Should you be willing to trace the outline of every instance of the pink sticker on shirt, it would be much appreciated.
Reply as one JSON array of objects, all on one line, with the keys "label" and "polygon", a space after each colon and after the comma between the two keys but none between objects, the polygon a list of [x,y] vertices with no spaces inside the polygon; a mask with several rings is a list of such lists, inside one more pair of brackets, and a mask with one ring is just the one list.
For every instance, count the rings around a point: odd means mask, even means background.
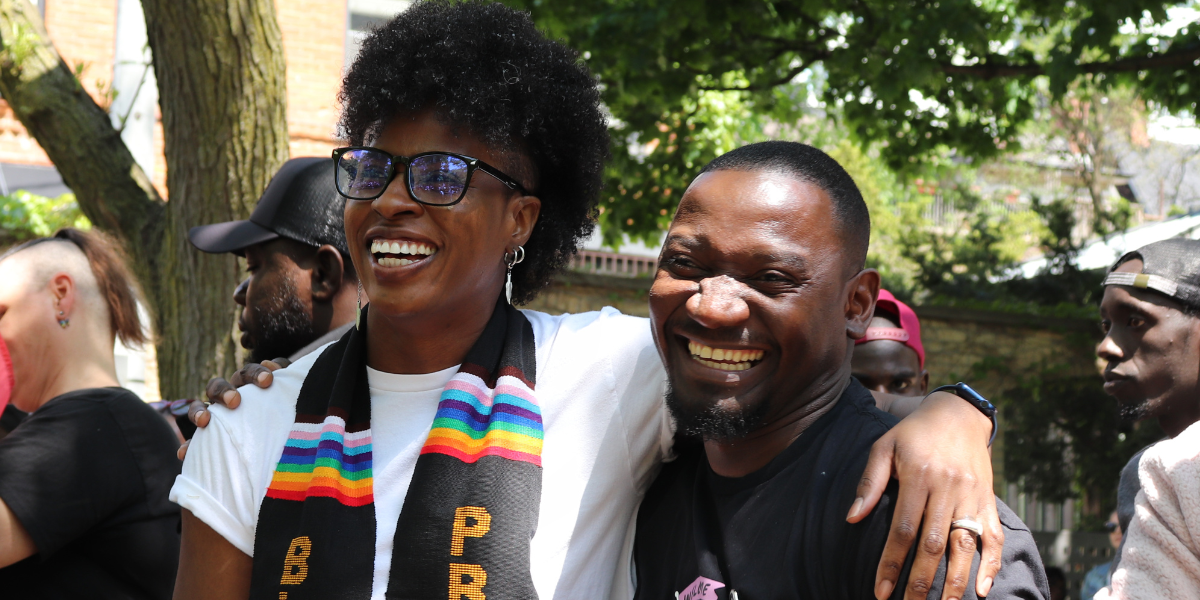
[{"label": "pink sticker on shirt", "polygon": [[701,576],[677,595],[678,600],[718,600],[715,590],[725,587],[725,584]]}]

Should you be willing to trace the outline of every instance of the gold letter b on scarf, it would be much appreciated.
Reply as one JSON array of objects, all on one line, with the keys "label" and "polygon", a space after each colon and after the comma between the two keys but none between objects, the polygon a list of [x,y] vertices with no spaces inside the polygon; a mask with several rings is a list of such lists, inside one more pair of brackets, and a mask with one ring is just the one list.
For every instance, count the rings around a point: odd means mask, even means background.
[{"label": "gold letter b on scarf", "polygon": [[[541,491],[542,418],[535,394],[536,348],[531,325],[523,314],[500,299],[485,329],[457,373],[442,391],[434,421],[416,465],[397,525],[386,597],[391,600],[467,599],[536,600],[530,571],[530,542],[536,529]],[[365,371],[366,318],[361,329],[353,329],[322,353],[305,379],[297,404],[297,419],[261,508],[256,534],[251,599],[288,600],[369,599],[372,585],[376,531],[371,469],[370,400]],[[280,568],[290,558],[292,573],[297,573],[294,540],[302,536],[311,542],[304,558],[308,573],[295,585],[280,581]]]}]

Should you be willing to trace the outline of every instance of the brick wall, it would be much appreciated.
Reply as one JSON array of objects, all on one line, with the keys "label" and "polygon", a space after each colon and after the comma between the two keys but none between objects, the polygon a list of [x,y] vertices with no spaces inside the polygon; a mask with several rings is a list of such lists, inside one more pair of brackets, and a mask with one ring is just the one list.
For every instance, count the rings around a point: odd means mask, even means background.
[{"label": "brick wall", "polygon": [[68,65],[75,69],[81,62],[84,66],[81,78],[83,85],[103,107],[108,103],[101,98],[101,93],[111,82],[113,74],[117,17],[117,0],[47,0],[45,15],[46,28],[58,51]]},{"label": "brick wall", "polygon": [[[69,66],[76,71],[82,65],[81,83],[93,98],[103,106],[107,104],[104,93],[112,82],[117,10],[117,0],[48,0],[45,13],[45,25],[57,50]],[[49,166],[49,159],[16,118],[6,101],[0,100],[0,162]]]},{"label": "brick wall", "polygon": [[[987,359],[998,361],[1018,373],[1030,370],[1047,361],[1070,364],[1074,373],[1079,375],[1096,374],[1094,350],[1099,331],[1094,322],[1078,319],[1062,319],[944,307],[915,307],[922,325],[922,341],[927,353],[926,368],[930,372],[931,384],[949,383],[970,377],[973,367]],[[986,396],[994,396],[1010,386],[1009,382],[994,375],[972,381],[972,386]]]},{"label": "brick wall", "polygon": [[[333,137],[339,110],[336,98],[341,83],[345,51],[347,9],[345,0],[278,0],[275,4],[284,44],[287,72],[290,149],[292,156],[327,156],[337,144]],[[113,76],[117,14],[117,0],[47,0],[45,23],[52,41],[68,65],[85,64],[81,83],[103,107],[108,103],[103,96]],[[6,103],[0,99],[0,162],[41,165],[51,165],[45,154],[15,117]],[[166,165],[162,155],[163,139],[160,114],[154,139],[158,157],[151,176],[160,192],[165,194]]]},{"label": "brick wall", "polygon": [[333,140],[335,125],[339,115],[339,108],[336,97],[342,81],[345,50],[347,9],[345,0],[283,0],[275,3],[279,23],[282,33],[287,65],[288,121],[292,156],[327,156],[336,145]]},{"label": "brick wall", "polygon": [[551,314],[578,313],[598,310],[606,306],[614,307],[625,314],[644,317],[648,317],[647,293],[651,281],[647,278],[627,278],[569,272],[558,277],[556,281],[541,292],[533,302],[522,307]]}]

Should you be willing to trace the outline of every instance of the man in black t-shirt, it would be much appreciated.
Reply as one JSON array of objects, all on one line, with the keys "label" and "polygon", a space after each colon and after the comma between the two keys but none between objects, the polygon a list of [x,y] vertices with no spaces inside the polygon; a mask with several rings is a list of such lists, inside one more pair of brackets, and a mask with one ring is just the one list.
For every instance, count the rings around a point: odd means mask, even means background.
[{"label": "man in black t-shirt", "polygon": [[[819,150],[798,143],[770,142],[742,147],[713,161],[687,189],[666,239],[650,299],[654,336],[671,382],[667,402],[681,433],[703,441],[681,450],[650,488],[638,513],[635,558],[638,599],[736,600],[904,597],[909,565],[900,566],[899,585],[872,589],[897,498],[894,484],[871,514],[854,525],[845,521],[873,443],[897,421],[876,408],[868,391],[850,377],[852,341],[865,335],[879,287],[879,274],[864,267],[870,218],[855,184],[838,164]],[[993,583],[982,585],[991,598],[1045,598],[1049,590],[1032,535],[1008,508],[998,503],[1005,539],[1001,569]],[[938,599],[944,585],[953,595],[975,599],[978,554],[974,554],[971,582],[945,582],[945,560],[927,586]],[[956,530],[952,543],[974,545],[974,538]],[[955,514],[957,520],[977,517]]]}]

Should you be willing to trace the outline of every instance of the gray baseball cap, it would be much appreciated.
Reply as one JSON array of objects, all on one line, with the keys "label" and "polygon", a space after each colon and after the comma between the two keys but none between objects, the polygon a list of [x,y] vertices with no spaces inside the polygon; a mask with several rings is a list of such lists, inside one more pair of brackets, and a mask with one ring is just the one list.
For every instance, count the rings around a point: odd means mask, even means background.
[{"label": "gray baseball cap", "polygon": [[[1191,308],[1200,309],[1200,240],[1181,238],[1172,238],[1155,242],[1125,254],[1117,260],[1104,280],[1103,285],[1123,285],[1141,289],[1148,289],[1173,299]],[[1113,272],[1119,265],[1134,259],[1142,259],[1143,265],[1141,273],[1123,273]]]},{"label": "gray baseball cap", "polygon": [[272,179],[249,219],[194,227],[189,230],[188,237],[193,245],[204,252],[215,253],[231,252],[242,256],[246,247],[281,237],[313,246],[332,245],[345,257],[349,256],[343,222],[344,199],[337,193],[334,181],[334,164],[331,158],[308,157],[291,159],[284,164]]}]

